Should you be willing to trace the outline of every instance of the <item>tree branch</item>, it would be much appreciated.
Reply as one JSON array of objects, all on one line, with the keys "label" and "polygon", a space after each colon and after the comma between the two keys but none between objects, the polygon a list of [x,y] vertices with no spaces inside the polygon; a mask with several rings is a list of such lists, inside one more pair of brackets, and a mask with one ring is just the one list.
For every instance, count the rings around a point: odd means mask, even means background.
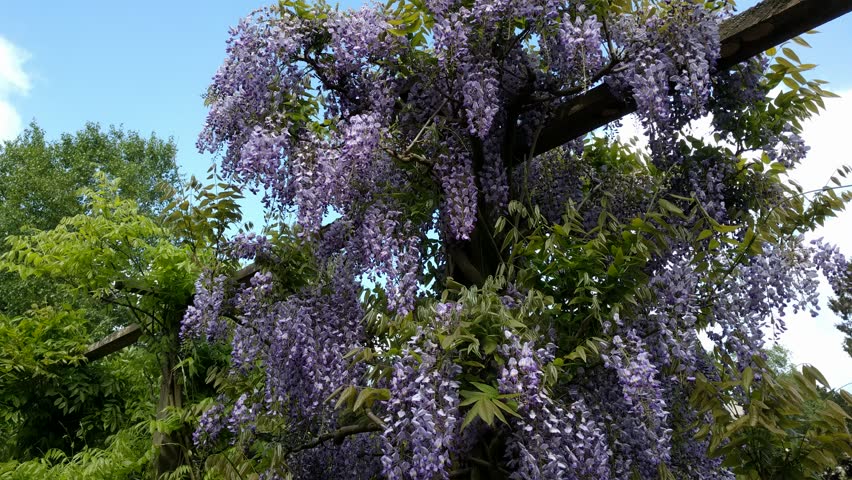
[{"label": "tree branch", "polygon": [[317,447],[330,440],[332,440],[337,445],[341,444],[347,437],[358,434],[383,431],[383,429],[377,425],[372,423],[367,425],[351,425],[342,427],[335,431],[324,434],[309,442],[287,450],[287,455]]},{"label": "tree branch", "polygon": [[366,408],[365,411],[368,418],[374,422],[374,424],[383,430],[385,430],[388,428],[384,421],[374,414],[370,408]]}]

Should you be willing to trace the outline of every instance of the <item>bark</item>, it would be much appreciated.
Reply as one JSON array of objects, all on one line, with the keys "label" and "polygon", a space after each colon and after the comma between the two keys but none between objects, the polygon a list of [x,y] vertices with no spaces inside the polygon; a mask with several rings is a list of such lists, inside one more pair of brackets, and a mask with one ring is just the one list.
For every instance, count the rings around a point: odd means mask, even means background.
[{"label": "bark", "polygon": [[[169,408],[183,409],[183,380],[178,370],[180,342],[178,335],[179,322],[173,318],[166,321],[167,327],[163,341],[164,351],[160,353],[161,375],[160,392],[156,416],[157,420],[162,420],[167,417]],[[154,460],[154,470],[157,478],[167,473],[173,472],[180,466],[188,463],[187,453],[191,447],[188,440],[188,425],[182,425],[179,429],[173,432],[154,431],[153,443],[158,453]],[[181,315],[172,315],[178,319]]]}]

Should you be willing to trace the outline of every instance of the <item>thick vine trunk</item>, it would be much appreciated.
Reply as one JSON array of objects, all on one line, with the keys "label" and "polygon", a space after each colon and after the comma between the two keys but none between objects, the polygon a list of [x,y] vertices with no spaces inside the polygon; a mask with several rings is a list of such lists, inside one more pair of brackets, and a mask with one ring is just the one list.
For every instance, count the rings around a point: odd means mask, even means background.
[{"label": "thick vine trunk", "polygon": [[[484,166],[484,154],[482,142],[474,138],[472,142],[474,175],[478,191],[477,206],[477,220],[469,241],[448,245],[448,273],[457,282],[466,286],[481,286],[488,277],[496,273],[501,263],[500,239],[495,236],[493,230],[495,217],[493,207],[485,201],[482,184],[480,183],[481,173]],[[510,142],[504,142],[503,152],[504,164],[508,164],[506,159],[512,154]],[[509,139],[513,137],[513,130],[509,129],[505,138]]]},{"label": "thick vine trunk", "polygon": [[448,267],[450,276],[456,281],[466,286],[481,286],[489,275],[495,274],[500,264],[500,256],[494,239],[487,225],[480,219],[471,235],[470,241],[448,247],[449,255]]},{"label": "thick vine trunk", "polygon": [[[482,146],[479,141],[473,141],[473,162],[478,191],[478,218],[469,241],[448,245],[447,250],[448,255],[447,262],[448,274],[457,282],[468,287],[482,286],[488,277],[496,274],[503,261],[501,249],[504,236],[495,234],[493,228],[497,216],[484,199],[483,189],[479,180],[484,161]],[[489,434],[471,449],[468,467],[451,474],[450,478],[508,480],[508,473],[503,467],[505,448],[505,440],[499,430]],[[509,129],[503,151],[505,165],[510,163],[506,160],[512,153],[512,142],[513,130]]]},{"label": "thick vine trunk", "polygon": [[[160,392],[156,416],[157,420],[164,420],[168,415],[168,409],[173,408],[179,409],[183,407],[183,384],[182,379],[177,371],[179,360],[178,354],[180,345],[176,328],[170,328],[165,334],[164,343],[166,347],[160,355],[161,373]],[[182,465],[189,462],[186,454],[189,450],[185,425],[172,432],[155,431],[153,437],[153,443],[157,450],[157,455],[154,460],[155,478],[159,478],[164,474],[172,472]],[[170,322],[174,326],[177,322]]]}]

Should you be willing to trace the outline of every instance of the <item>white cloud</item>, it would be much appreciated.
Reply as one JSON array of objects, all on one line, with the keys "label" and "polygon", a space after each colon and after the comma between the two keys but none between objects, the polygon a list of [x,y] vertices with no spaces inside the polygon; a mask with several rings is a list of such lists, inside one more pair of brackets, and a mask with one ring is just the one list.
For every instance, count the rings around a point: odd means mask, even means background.
[{"label": "white cloud", "polygon": [[23,67],[29,56],[25,51],[19,48],[4,38],[0,36],[0,140],[5,140],[13,138],[19,133],[22,127],[22,120],[10,100],[11,95],[26,95],[31,87],[31,81],[29,76],[25,71]]},{"label": "white cloud", "polygon": [[[820,289],[821,313],[813,319],[808,313],[790,314],[785,318],[788,329],[780,338],[780,343],[791,351],[793,364],[807,363],[815,366],[822,372],[833,387],[840,387],[852,382],[852,358],[842,350],[843,334],[834,327],[841,320],[827,308],[827,302],[833,293],[824,279]],[[803,122],[803,137],[811,149],[806,159],[800,167],[790,172],[790,177],[797,182],[807,191],[821,188],[829,183],[830,177],[844,164],[852,165],[852,151],[847,144],[852,133],[852,90],[838,93],[841,98],[826,100],[826,110],[816,117]],[[848,258],[852,257],[852,207],[843,212],[837,217],[826,221],[824,225],[806,236],[808,240],[822,237],[825,241],[837,245]],[[647,151],[647,139],[635,116],[631,115],[624,119],[618,133],[620,140],[627,142],[635,138],[637,148]],[[709,117],[695,121],[692,130],[693,135],[706,138],[710,130]],[[852,177],[841,181],[845,184],[852,184]],[[847,390],[852,391],[852,387],[846,386]]]},{"label": "white cloud", "polygon": [[12,105],[8,102],[0,98],[0,141],[14,139],[22,129],[22,122],[20,117]]}]

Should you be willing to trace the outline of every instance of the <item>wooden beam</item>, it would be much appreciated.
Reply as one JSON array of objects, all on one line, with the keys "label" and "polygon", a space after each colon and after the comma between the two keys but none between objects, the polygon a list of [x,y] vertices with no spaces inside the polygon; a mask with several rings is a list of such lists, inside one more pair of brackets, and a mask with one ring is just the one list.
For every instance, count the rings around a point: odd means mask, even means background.
[{"label": "wooden beam", "polygon": [[262,269],[256,264],[252,263],[236,272],[232,278],[232,280],[238,284],[243,285],[248,283],[255,273],[259,272]]},{"label": "wooden beam", "polygon": [[[721,56],[717,63],[717,69],[723,70],[852,11],[852,0],[765,0],[751,8],[722,22],[720,26]],[[631,101],[622,101],[604,83],[562,105],[540,133],[533,151],[535,156],[544,153],[635,111],[635,104]],[[527,146],[518,152],[520,158],[531,149]]]},{"label": "wooden beam", "polygon": [[132,324],[122,329],[111,334],[90,346],[84,355],[90,362],[99,359],[133,344],[140,338],[143,332],[141,327],[137,324]]},{"label": "wooden beam", "polygon": [[[84,354],[89,361],[93,361],[120,350],[137,342],[143,333],[141,327],[137,324],[132,324],[127,327],[119,331],[113,333],[91,345]],[[253,275],[261,269],[257,264],[251,264],[237,271],[232,278],[237,284],[244,284],[248,283]],[[140,295],[153,294],[157,293],[149,290],[137,282],[126,280],[121,282],[116,282],[116,289],[129,291]]]},{"label": "wooden beam", "polygon": [[716,66],[721,70],[726,69],[761,53],[777,45],[816,28],[852,11],[852,0],[765,0],[750,9],[723,22],[720,26],[720,36],[722,40],[721,58]]}]

